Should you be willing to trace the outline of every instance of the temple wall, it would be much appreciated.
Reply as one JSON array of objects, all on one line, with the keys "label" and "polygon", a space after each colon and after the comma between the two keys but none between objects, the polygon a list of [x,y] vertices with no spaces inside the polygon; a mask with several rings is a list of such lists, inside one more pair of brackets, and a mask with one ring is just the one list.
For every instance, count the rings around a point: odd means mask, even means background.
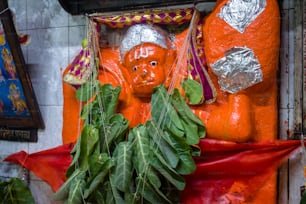
[{"label": "temple wall", "polygon": [[[3,158],[8,155],[22,150],[31,153],[50,148],[62,144],[62,139],[61,135],[62,127],[62,112],[63,104],[61,75],[63,70],[81,48],[81,41],[85,36],[85,19],[81,16],[71,16],[62,9],[57,1],[53,0],[9,0],[10,8],[14,11],[17,25],[17,30],[21,33],[29,34],[31,38],[30,44],[26,46],[22,46],[25,60],[28,65],[31,78],[38,102],[46,127],[44,130],[39,130],[38,135],[38,143],[33,143],[0,141],[0,157]],[[292,138],[297,124],[296,113],[300,111],[297,106],[296,98],[299,94],[295,91],[300,88],[297,85],[300,79],[293,78],[298,75],[296,58],[298,51],[297,44],[296,39],[302,40],[296,34],[297,31],[301,31],[301,22],[296,22],[296,14],[294,2],[304,2],[298,1],[283,0],[281,4],[282,26],[281,53],[279,81],[280,82],[279,125],[279,134],[281,139]],[[300,187],[303,183],[302,164],[302,154],[299,152],[290,159],[287,164],[283,165],[279,172],[279,203],[297,204],[300,199]],[[28,181],[37,204],[54,203],[58,203],[52,200],[52,192],[46,184],[33,175],[14,165],[0,162],[0,177],[13,177],[17,176],[23,178]]]},{"label": "temple wall", "polygon": [[[56,0],[9,0],[9,5],[15,14],[15,18],[17,23],[17,30],[21,33],[29,34],[31,39],[30,43],[22,48],[25,60],[29,66],[29,70],[33,86],[46,128],[38,131],[38,143],[33,143],[0,141],[0,154],[2,159],[7,155],[23,150],[31,153],[57,146],[63,143],[61,135],[62,129],[62,110],[63,104],[61,76],[62,72],[61,67],[65,68],[67,65],[77,53],[81,47],[81,41],[85,36],[85,19],[82,17],[73,17],[64,11]],[[42,204],[57,203],[52,200],[53,193],[47,185],[32,174],[30,174],[29,179],[30,187],[37,203]],[[0,176],[6,177],[13,176],[26,177],[25,172],[18,167],[2,162],[0,164]]]}]

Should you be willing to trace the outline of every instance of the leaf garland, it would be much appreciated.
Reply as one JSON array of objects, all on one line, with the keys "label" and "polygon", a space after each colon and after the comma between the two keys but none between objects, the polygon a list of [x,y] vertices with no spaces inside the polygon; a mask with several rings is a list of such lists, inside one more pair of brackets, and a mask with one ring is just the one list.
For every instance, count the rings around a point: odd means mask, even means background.
[{"label": "leaf garland", "polygon": [[151,104],[151,112],[152,118],[144,124],[140,124],[132,129],[127,128],[129,123],[121,114],[116,112],[121,87],[114,87],[108,84],[101,85],[97,80],[83,85],[77,92],[77,98],[84,102],[91,99],[82,109],[81,117],[84,121],[82,132],[72,152],[73,160],[66,174],[68,179],[54,195],[55,200],[61,200],[68,204],[89,203],[113,204],[126,203],[174,203],[179,202],[179,196],[171,196],[174,192],[183,190],[186,184],[183,176],[191,173],[195,170],[196,166],[192,156],[199,154],[200,149],[196,146],[201,138],[205,137],[205,128],[201,120],[195,116],[176,88],[172,94],[168,94],[163,86],[156,87],[152,95]]}]

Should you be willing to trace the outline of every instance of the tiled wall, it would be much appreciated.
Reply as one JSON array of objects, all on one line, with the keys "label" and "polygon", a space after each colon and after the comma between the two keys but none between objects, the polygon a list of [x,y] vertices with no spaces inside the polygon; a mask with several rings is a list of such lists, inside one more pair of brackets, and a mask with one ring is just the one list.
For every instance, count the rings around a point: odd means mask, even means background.
[{"label": "tiled wall", "polygon": [[[57,0],[9,0],[9,7],[15,14],[17,29],[20,33],[29,34],[31,39],[30,44],[22,47],[25,60],[29,66],[29,70],[33,86],[46,128],[38,132],[38,143],[22,143],[16,142],[0,141],[0,155],[1,161],[5,156],[15,152],[23,150],[30,153],[39,151],[57,146],[62,144],[61,134],[62,128],[62,109],[63,103],[61,77],[62,71],[81,48],[81,41],[85,35],[85,20],[83,16],[72,16],[62,9]],[[48,186],[30,173],[30,187],[37,203],[42,204],[57,203],[52,201],[53,194]],[[0,176],[23,176],[23,170],[16,166],[0,162]]]}]

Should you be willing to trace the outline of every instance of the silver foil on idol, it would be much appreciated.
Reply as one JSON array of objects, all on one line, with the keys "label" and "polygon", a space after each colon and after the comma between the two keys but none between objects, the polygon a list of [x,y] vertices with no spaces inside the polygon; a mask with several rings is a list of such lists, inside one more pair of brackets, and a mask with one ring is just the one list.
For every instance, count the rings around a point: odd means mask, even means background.
[{"label": "silver foil on idol", "polygon": [[211,65],[213,71],[218,77],[218,82],[220,86],[221,90],[231,93],[236,93],[251,86],[260,82],[263,80],[263,76],[260,64],[259,65],[258,59],[254,56],[254,52],[250,49],[246,47],[234,47],[226,52],[224,57],[212,64]]},{"label": "silver foil on idol", "polygon": [[245,30],[248,25],[251,24],[264,9],[266,6],[266,0],[230,0],[229,2],[222,7],[220,13],[216,15],[226,22],[235,29],[239,31],[240,33],[244,33]]},{"label": "silver foil on idol", "polygon": [[167,33],[159,27],[151,25],[145,24],[137,24],[128,28],[123,38],[119,48],[121,60],[123,60],[126,53],[130,50],[136,46],[140,45],[143,43],[152,43],[164,48],[171,48],[171,44],[170,39]]}]

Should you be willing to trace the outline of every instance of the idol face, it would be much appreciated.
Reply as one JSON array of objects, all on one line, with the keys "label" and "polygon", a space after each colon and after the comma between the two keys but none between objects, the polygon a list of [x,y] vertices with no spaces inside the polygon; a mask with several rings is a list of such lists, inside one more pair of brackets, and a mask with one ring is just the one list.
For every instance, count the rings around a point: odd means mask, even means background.
[{"label": "idol face", "polygon": [[157,45],[150,43],[144,43],[133,48],[125,55],[123,63],[129,75],[131,85],[133,90],[133,94],[139,97],[144,98],[150,98],[154,88],[159,85],[163,84],[166,80],[168,69],[166,61],[167,54],[167,50]]}]

